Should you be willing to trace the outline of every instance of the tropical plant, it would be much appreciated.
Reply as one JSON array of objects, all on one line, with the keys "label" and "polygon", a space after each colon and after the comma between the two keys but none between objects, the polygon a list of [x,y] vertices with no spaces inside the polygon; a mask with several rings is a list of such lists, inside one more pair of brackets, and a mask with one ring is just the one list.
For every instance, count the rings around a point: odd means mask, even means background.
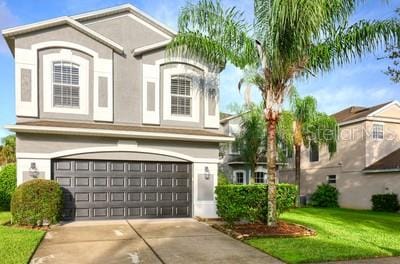
[{"label": "tropical plant", "polygon": [[240,155],[244,162],[249,166],[251,173],[250,182],[254,182],[257,164],[260,160],[265,154],[265,121],[263,117],[263,109],[262,105],[258,105],[252,104],[243,112],[241,116],[240,129],[240,133],[236,137],[236,141],[239,147],[240,151]]},{"label": "tropical plant", "polygon": [[328,150],[331,157],[336,151],[337,122],[334,118],[323,113],[317,111],[317,100],[311,96],[301,97],[296,93],[294,93],[291,99],[291,105],[294,121],[293,130],[293,143],[295,150],[295,181],[298,187],[300,193],[301,159],[301,147],[303,145],[309,148],[311,144],[315,144],[319,147],[324,145],[328,146]]},{"label": "tropical plant", "polygon": [[10,135],[2,139],[2,146],[0,146],[0,151],[1,149],[0,156],[0,164],[16,163],[16,139],[15,135]]},{"label": "tropical plant", "polygon": [[[399,45],[395,45],[388,43],[386,46],[385,50],[386,56],[382,58],[378,58],[381,59],[386,58],[391,60],[393,65],[389,65],[384,73],[389,76],[391,81],[395,83],[399,83],[400,81],[400,49]],[[396,11],[397,15],[400,15],[400,8],[397,8]]]},{"label": "tropical plant", "polygon": [[292,0],[288,1],[272,0],[254,0],[254,23],[248,24],[244,18],[244,14],[234,7],[225,9],[218,0],[200,0],[197,4],[188,3],[181,11],[178,21],[179,33],[170,44],[169,49],[174,56],[195,57],[221,70],[229,62],[242,69],[246,68],[253,69],[253,77],[250,81],[257,86],[262,94],[267,137],[268,186],[268,225],[275,226],[277,222],[276,197],[276,134],[277,124],[281,114],[283,101],[291,89],[293,81],[298,76],[311,76],[323,71],[329,71],[335,66],[350,62],[379,47],[386,41],[394,44],[398,44],[399,28],[399,22],[395,19],[367,21],[365,19],[348,26],[350,16],[363,1],[349,0]]}]

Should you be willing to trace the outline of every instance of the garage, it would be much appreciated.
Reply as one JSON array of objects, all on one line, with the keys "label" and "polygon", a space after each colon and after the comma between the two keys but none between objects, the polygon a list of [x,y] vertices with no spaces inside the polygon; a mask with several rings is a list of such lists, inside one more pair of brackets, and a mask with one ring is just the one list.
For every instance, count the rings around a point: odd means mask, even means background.
[{"label": "garage", "polygon": [[64,199],[63,220],[114,219],[188,217],[192,216],[192,163],[174,162],[122,161],[108,160],[73,160],[60,159],[52,161],[52,178],[60,184],[64,193]]}]

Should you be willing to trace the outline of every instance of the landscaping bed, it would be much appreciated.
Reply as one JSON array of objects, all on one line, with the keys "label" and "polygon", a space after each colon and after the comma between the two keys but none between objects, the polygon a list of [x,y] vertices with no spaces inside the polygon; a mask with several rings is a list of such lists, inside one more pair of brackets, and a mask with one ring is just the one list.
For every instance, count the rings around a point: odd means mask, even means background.
[{"label": "landscaping bed", "polygon": [[239,223],[232,226],[227,225],[222,223],[218,223],[212,224],[212,227],[233,237],[240,240],[253,238],[260,237],[291,237],[312,236],[317,233],[313,230],[301,225],[286,222],[282,221],[279,221],[277,227],[270,227],[265,224],[261,223]]}]

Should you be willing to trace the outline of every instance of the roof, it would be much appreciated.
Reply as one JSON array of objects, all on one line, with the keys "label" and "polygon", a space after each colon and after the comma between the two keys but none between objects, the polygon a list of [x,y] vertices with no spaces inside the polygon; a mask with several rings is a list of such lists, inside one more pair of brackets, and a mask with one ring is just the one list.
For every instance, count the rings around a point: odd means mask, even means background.
[{"label": "roof", "polygon": [[154,126],[144,126],[122,125],[99,123],[77,122],[42,120],[38,120],[36,121],[21,122],[14,125],[5,126],[7,128],[16,132],[30,132],[46,134],[58,134],[81,135],[120,137],[164,139],[175,140],[196,141],[219,142],[226,142],[233,141],[234,139],[220,132],[201,129],[178,128]]},{"label": "roof", "polygon": [[381,108],[393,102],[394,101],[389,101],[391,102],[388,102],[370,107],[352,106],[342,110],[332,115],[337,121],[339,123],[341,123],[356,120],[360,118],[364,118]]},{"label": "roof", "polygon": [[223,112],[220,112],[220,118],[221,122],[222,120],[232,116],[232,114]]},{"label": "roof", "polygon": [[112,15],[128,12],[138,17],[144,21],[150,24],[171,38],[177,34],[176,32],[157,21],[137,8],[130,4],[122,5],[72,16],[64,16],[47,20],[40,21],[38,22],[1,30],[11,50],[14,50],[14,38],[18,35],[63,25],[68,25],[109,47],[119,53],[123,53],[123,47],[113,41],[98,33],[83,24],[82,22],[93,19],[97,19]]},{"label": "roof", "polygon": [[400,148],[382,158],[364,169],[363,171],[367,173],[388,172],[400,171]]}]

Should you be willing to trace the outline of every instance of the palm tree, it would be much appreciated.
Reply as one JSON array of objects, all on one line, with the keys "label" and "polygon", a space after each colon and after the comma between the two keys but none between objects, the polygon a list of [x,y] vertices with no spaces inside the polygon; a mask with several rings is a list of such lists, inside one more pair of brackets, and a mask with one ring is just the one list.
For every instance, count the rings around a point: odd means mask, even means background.
[{"label": "palm tree", "polygon": [[[300,194],[300,186],[301,166],[300,168],[301,160],[301,150],[302,144],[309,148],[311,144],[315,144],[318,146],[327,145],[331,157],[336,150],[337,123],[335,119],[323,113],[317,112],[317,102],[315,98],[311,96],[307,96],[302,98],[296,93],[294,93],[291,99],[291,106],[294,120],[293,131],[293,143],[295,150],[295,181],[298,188],[299,196]],[[299,199],[297,199],[298,203]]]},{"label": "palm tree", "polygon": [[265,121],[263,117],[263,109],[262,105],[255,105],[253,104],[248,107],[244,109],[244,111],[241,116],[240,128],[240,132],[236,138],[236,141],[239,146],[240,152],[241,157],[250,168],[251,173],[250,182],[254,182],[255,176],[255,172],[257,164],[260,160],[265,154]]},{"label": "palm tree", "polygon": [[256,69],[258,87],[262,95],[264,106],[264,113],[268,142],[267,146],[268,178],[268,225],[275,226],[277,222],[276,199],[276,128],[282,109],[282,102],[290,91],[294,79],[299,76],[307,77],[325,71],[329,71],[335,66],[350,62],[379,47],[386,42],[398,44],[399,28],[399,22],[395,19],[367,21],[363,20],[348,26],[349,17],[363,1],[351,0],[254,0],[254,22],[250,25],[245,21],[243,13],[234,7],[225,9],[218,0],[201,0],[195,4],[190,3],[182,8],[178,21],[179,34],[175,37],[169,46],[174,55],[198,58],[211,65],[216,65],[219,69],[223,69],[228,61],[240,69],[249,68]]}]

